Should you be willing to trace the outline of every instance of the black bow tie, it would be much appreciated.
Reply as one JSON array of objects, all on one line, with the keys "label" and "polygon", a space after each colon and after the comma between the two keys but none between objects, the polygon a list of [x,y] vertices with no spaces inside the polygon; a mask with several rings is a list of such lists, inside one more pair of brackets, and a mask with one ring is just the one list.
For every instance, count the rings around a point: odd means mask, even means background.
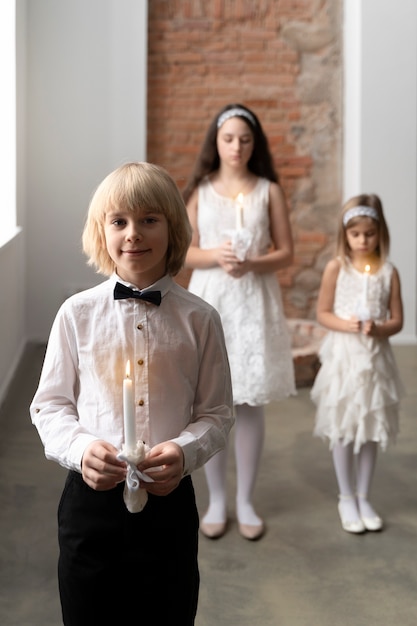
[{"label": "black bow tie", "polygon": [[143,300],[148,301],[158,306],[160,305],[161,301],[161,291],[148,291],[142,292],[134,290],[118,282],[117,281],[114,290],[114,299],[117,300],[129,298],[134,298]]}]

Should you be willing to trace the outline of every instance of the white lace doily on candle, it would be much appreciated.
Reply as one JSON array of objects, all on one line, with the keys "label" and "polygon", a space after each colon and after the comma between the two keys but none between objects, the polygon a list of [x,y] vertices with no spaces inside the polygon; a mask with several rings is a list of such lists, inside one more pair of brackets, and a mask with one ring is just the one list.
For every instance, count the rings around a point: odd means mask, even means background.
[{"label": "white lace doily on candle", "polygon": [[368,305],[363,300],[363,298],[360,298],[357,303],[356,308],[356,315],[358,319],[362,322],[363,322],[367,321],[371,319],[370,309]]},{"label": "white lace doily on candle", "polygon": [[253,235],[248,229],[244,227],[238,230],[232,229],[224,231],[224,235],[231,239],[232,247],[234,253],[239,261],[244,261],[247,253],[251,245],[253,239]]},{"label": "white lace doily on candle", "polygon": [[123,497],[127,509],[132,513],[137,513],[143,510],[148,500],[148,495],[146,490],[140,487],[140,480],[147,482],[155,482],[148,475],[138,470],[136,466],[144,459],[146,454],[150,448],[141,441],[138,441],[134,451],[126,451],[124,445],[121,451],[117,456],[118,459],[126,462],[128,466]]}]

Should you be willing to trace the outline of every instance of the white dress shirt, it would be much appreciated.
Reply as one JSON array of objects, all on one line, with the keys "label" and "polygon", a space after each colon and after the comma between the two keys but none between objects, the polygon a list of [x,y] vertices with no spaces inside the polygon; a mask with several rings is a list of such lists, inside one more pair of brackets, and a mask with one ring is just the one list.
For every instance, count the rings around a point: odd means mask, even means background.
[{"label": "white dress shirt", "polygon": [[83,454],[87,446],[96,439],[106,440],[120,450],[123,443],[123,380],[128,359],[131,365],[131,376],[134,382],[137,439],[151,446],[170,439],[180,445],[184,452],[184,473],[188,474],[199,467],[224,446],[233,421],[232,395],[228,360],[220,318],[215,309],[174,282],[168,275],[146,289],[162,291],[161,306],[135,299],[114,300],[113,292],[116,281],[135,288],[114,275],[110,279],[93,288],[72,296],[61,306],[52,327],[38,389],[31,405],[31,417],[44,445],[46,457],[69,469],[80,471]]}]

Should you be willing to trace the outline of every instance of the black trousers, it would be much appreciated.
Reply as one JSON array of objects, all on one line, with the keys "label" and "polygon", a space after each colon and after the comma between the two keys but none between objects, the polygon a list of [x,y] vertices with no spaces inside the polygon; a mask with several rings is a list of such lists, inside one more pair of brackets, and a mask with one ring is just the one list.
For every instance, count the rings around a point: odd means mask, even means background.
[{"label": "black trousers", "polygon": [[59,587],[64,626],[102,625],[120,623],[139,625],[166,626],[173,624],[193,626],[196,614],[199,586],[199,573],[197,560],[198,542],[198,516],[191,477],[184,478],[176,490],[167,496],[159,497],[150,495],[143,512],[133,514],[128,512],[123,501],[123,484],[110,491],[96,492],[86,484],[78,472],[69,471],[58,509],[58,535],[60,551],[58,570]]}]

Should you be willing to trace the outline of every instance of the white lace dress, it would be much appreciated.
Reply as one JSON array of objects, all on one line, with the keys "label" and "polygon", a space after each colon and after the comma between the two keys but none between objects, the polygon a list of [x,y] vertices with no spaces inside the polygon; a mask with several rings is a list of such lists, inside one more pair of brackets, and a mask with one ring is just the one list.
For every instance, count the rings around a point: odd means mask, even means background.
[{"label": "white lace dress", "polygon": [[[384,450],[390,441],[395,441],[398,430],[399,401],[404,392],[393,353],[388,338],[369,337],[362,334],[328,331],[323,341],[319,355],[322,364],[311,391],[311,397],[317,407],[314,435],[329,439],[331,449],[340,439],[344,443],[354,442],[354,453],[358,452],[362,444],[368,441],[379,442]],[[342,266],[337,279],[334,306],[335,315],[348,320],[354,315],[363,290],[364,275],[349,263],[347,267]],[[393,266],[387,261],[377,272],[368,277],[368,305],[372,319],[381,322],[387,319]]]},{"label": "white lace dress", "polygon": [[[234,403],[259,406],[295,393],[294,373],[289,332],[283,310],[280,287],[275,272],[263,274],[248,273],[240,278],[233,278],[219,267],[207,269],[195,269],[192,274],[188,289],[214,306],[221,316],[231,368]],[[201,249],[215,248],[229,237],[236,224],[236,202],[217,193],[208,179],[198,186],[198,225]],[[247,256],[256,256],[266,253],[271,243],[269,227],[269,181],[260,177],[254,189],[243,198],[243,226],[252,233],[252,241]]]}]

